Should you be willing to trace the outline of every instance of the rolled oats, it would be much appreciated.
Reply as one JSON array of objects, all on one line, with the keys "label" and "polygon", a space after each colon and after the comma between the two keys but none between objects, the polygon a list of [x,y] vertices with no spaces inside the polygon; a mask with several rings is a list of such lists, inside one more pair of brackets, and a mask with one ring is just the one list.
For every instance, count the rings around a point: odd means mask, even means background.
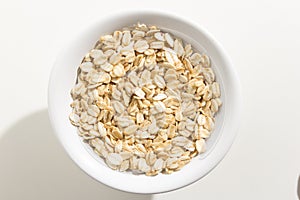
[{"label": "rolled oats", "polygon": [[69,117],[72,124],[78,128],[78,133],[94,150],[96,154],[103,158],[110,168],[121,171],[130,171],[134,174],[144,173],[148,176],[154,176],[160,173],[169,174],[182,168],[195,156],[205,151],[206,140],[214,129],[215,115],[219,110],[222,103],[221,99],[220,86],[211,67],[209,56],[194,51],[190,44],[185,44],[182,40],[162,31],[154,25],[149,27],[144,24],[137,24],[136,26],[124,28],[123,31],[116,31],[112,34],[102,36],[95,46],[84,58],[78,69],[77,83],[71,91],[71,95],[73,99],[71,106],[73,110]]},{"label": "rolled oats", "polygon": [[120,154],[116,153],[109,153],[106,159],[108,160],[106,161],[113,165],[121,165],[121,164],[123,160],[123,159]]},{"label": "rolled oats", "polygon": [[134,50],[135,50],[140,53],[142,53],[148,49],[149,47],[149,46],[146,40],[138,40],[134,45]]},{"label": "rolled oats", "polygon": [[84,72],[89,72],[93,69],[93,65],[94,66],[92,62],[84,62],[80,65],[80,69]]}]

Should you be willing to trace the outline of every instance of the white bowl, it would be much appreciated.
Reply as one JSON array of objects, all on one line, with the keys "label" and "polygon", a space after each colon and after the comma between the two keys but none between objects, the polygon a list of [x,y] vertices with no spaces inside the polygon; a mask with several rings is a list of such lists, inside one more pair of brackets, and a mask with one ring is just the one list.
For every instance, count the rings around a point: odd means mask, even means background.
[{"label": "white bowl", "polygon": [[[188,20],[173,14],[169,14],[153,11],[134,11],[115,15],[101,19],[87,28],[71,41],[59,55],[53,68],[49,82],[48,99],[50,120],[58,138],[69,155],[78,166],[89,175],[100,182],[117,189],[129,192],[140,193],[159,193],[174,190],[190,184],[200,179],[211,171],[222,159],[229,149],[235,137],[239,123],[241,106],[241,97],[240,84],[236,73],[227,54],[219,43],[202,27]],[[68,117],[71,111],[70,104],[72,100],[70,95],[70,91],[75,82],[77,68],[85,54],[92,48],[100,36],[126,26],[131,25],[138,22],[155,25],[180,37],[202,52],[206,52],[212,61],[212,66],[216,74],[217,80],[221,86],[221,98],[223,102],[221,109],[216,118],[216,127],[211,136],[207,142],[207,151],[203,154],[196,157],[180,171],[167,175],[160,174],[154,177],[148,177],[144,175],[136,175],[114,171],[107,167],[103,161],[95,155],[89,146],[82,142],[81,138],[77,134],[76,129],[70,123]]]}]

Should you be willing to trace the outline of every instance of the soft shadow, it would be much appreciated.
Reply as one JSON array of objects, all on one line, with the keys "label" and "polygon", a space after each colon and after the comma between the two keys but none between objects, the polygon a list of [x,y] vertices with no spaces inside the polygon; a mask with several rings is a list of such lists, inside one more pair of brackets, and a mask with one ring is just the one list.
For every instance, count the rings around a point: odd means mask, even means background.
[{"label": "soft shadow", "polygon": [[296,187],[298,187],[297,191],[298,195],[298,199],[300,200],[300,176],[299,174],[298,181],[298,186]]},{"label": "soft shadow", "polygon": [[106,199],[115,200],[132,199],[149,200],[153,197],[150,195],[142,195],[134,194],[118,191],[97,182],[80,170],[70,159],[57,140],[53,132],[49,122],[47,110],[42,110],[26,117],[14,124],[0,139],[0,199],[7,200],[54,200],[68,200],[66,199],[79,200],[86,199],[93,200]]}]

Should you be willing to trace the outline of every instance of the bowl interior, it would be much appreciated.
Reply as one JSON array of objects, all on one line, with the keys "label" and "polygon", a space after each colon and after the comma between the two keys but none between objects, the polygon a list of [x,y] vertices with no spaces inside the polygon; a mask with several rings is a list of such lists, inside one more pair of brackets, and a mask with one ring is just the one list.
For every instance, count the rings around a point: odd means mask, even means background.
[{"label": "bowl interior", "polygon": [[[206,31],[199,27],[173,15],[148,12],[137,12],[118,15],[97,22],[80,33],[62,52],[58,57],[52,72],[49,84],[49,113],[52,124],[58,137],[68,153],[75,162],[88,174],[97,180],[105,184],[121,190],[139,193],[155,193],[173,190],[189,184],[201,178],[216,166],[224,156],[229,148],[234,138],[235,133],[237,116],[239,111],[239,91],[237,79],[227,56],[220,46]],[[88,145],[82,142],[82,139],[77,135],[76,128],[71,125],[68,119],[71,109],[69,105],[72,101],[70,94],[71,89],[75,83],[77,68],[85,54],[92,48],[100,36],[133,24],[139,22],[158,26],[163,30],[170,32],[174,35],[181,38],[186,42],[192,44],[193,48],[200,52],[204,52],[211,58],[213,71],[214,70],[221,89],[221,97],[223,105],[216,117],[216,124],[215,128],[207,142],[207,151],[195,158],[181,170],[170,175],[164,175],[160,174],[154,177],[149,177],[142,175],[133,175],[130,173],[122,173],[112,170],[105,165],[102,159],[98,157]]]}]

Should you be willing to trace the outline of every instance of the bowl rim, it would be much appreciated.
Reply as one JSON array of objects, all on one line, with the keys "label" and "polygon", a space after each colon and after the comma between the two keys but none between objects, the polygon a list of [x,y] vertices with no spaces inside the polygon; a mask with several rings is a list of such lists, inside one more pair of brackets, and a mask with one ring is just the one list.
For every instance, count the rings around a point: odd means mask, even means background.
[{"label": "bowl rim", "polygon": [[[64,47],[59,53],[50,74],[48,89],[48,112],[51,124],[54,130],[54,132],[70,158],[74,161],[79,168],[94,179],[112,188],[127,192],[143,194],[153,194],[173,191],[191,184],[199,180],[205,176],[219,164],[228,152],[235,138],[241,120],[242,100],[241,85],[237,73],[234,68],[229,56],[221,44],[202,26],[192,20],[173,13],[160,10],[142,9],[144,10],[130,10],[112,13],[104,18],[106,19],[98,19],[89,24],[80,31],[68,42],[62,47]],[[86,166],[72,153],[71,149],[60,136],[60,129],[56,122],[53,107],[53,100],[51,96],[55,88],[53,86],[55,76],[58,66],[58,59],[64,50],[77,38],[98,24],[104,21],[111,21],[133,15],[154,15],[160,17],[165,17],[180,21],[190,26],[195,28],[203,34],[215,47],[219,52],[230,74],[231,87],[230,89],[234,94],[235,108],[231,111],[234,123],[230,135],[226,135],[226,139],[223,139],[222,143],[222,147],[218,148],[217,157],[209,166],[204,173],[198,176],[194,180],[176,187],[162,187],[159,189],[148,191],[150,190],[145,189],[142,191],[126,187],[126,184],[117,186],[107,182],[99,177],[96,178],[91,170],[86,168]]]}]

